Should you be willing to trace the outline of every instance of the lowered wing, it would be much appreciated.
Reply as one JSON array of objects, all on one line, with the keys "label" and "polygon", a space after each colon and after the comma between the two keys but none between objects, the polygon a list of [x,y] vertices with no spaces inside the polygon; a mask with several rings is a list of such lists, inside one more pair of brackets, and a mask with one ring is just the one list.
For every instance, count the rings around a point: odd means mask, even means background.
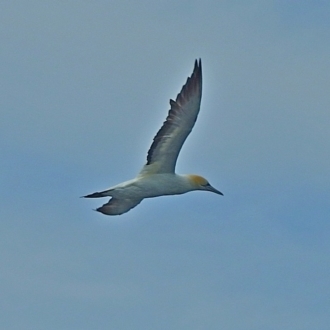
[{"label": "lowered wing", "polygon": [[106,215],[119,215],[127,212],[131,209],[138,205],[143,199],[123,199],[111,198],[108,203],[107,203],[100,207],[95,210]]}]

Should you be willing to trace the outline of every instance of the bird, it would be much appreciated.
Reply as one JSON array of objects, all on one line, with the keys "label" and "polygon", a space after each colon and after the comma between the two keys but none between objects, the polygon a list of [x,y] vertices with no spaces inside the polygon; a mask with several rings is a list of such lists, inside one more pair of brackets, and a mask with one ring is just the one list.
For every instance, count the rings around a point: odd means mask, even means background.
[{"label": "bird", "polygon": [[175,100],[170,99],[170,109],[165,121],[155,136],[147,155],[147,162],[135,178],[118,184],[103,191],[92,193],[81,197],[88,198],[112,197],[109,201],[95,210],[106,215],[120,215],[127,212],[138,205],[143,199],[168,195],[177,195],[197,190],[212,192],[219,195],[223,195],[223,193],[213,187],[204,177],[195,174],[181,175],[175,173],[175,168],[178,156],[183,145],[186,139],[192,130],[199,114],[202,94],[202,66],[201,59],[195,59],[194,68],[192,73],[188,78]]}]

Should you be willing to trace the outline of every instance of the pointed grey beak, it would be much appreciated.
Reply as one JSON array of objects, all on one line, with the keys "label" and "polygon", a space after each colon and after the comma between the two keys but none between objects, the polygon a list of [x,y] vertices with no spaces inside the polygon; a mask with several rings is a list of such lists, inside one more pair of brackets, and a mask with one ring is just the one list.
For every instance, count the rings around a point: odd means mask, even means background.
[{"label": "pointed grey beak", "polygon": [[223,196],[223,193],[216,189],[210,185],[209,184],[206,188],[205,186],[205,190],[218,194]]}]

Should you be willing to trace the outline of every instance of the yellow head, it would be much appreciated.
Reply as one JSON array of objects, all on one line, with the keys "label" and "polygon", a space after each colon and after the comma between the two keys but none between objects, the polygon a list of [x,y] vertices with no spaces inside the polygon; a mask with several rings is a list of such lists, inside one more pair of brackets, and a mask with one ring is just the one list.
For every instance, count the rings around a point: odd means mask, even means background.
[{"label": "yellow head", "polygon": [[195,188],[197,190],[203,190],[213,192],[220,195],[224,195],[222,193],[210,185],[210,183],[204,178],[198,175],[196,175],[192,174],[194,175],[189,175],[187,176],[190,182]]},{"label": "yellow head", "polygon": [[192,174],[190,175],[188,175],[190,181],[198,186],[202,186],[207,184],[209,182],[206,179],[198,175]]}]

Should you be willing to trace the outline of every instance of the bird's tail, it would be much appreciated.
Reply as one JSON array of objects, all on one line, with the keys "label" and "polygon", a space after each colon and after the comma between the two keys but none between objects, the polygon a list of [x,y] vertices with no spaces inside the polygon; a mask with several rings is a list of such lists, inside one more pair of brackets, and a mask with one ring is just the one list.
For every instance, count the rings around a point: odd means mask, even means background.
[{"label": "bird's tail", "polygon": [[111,190],[106,190],[101,192],[97,192],[87,195],[81,197],[85,198],[95,198],[106,197],[111,196],[111,191],[114,189],[109,189]]}]

